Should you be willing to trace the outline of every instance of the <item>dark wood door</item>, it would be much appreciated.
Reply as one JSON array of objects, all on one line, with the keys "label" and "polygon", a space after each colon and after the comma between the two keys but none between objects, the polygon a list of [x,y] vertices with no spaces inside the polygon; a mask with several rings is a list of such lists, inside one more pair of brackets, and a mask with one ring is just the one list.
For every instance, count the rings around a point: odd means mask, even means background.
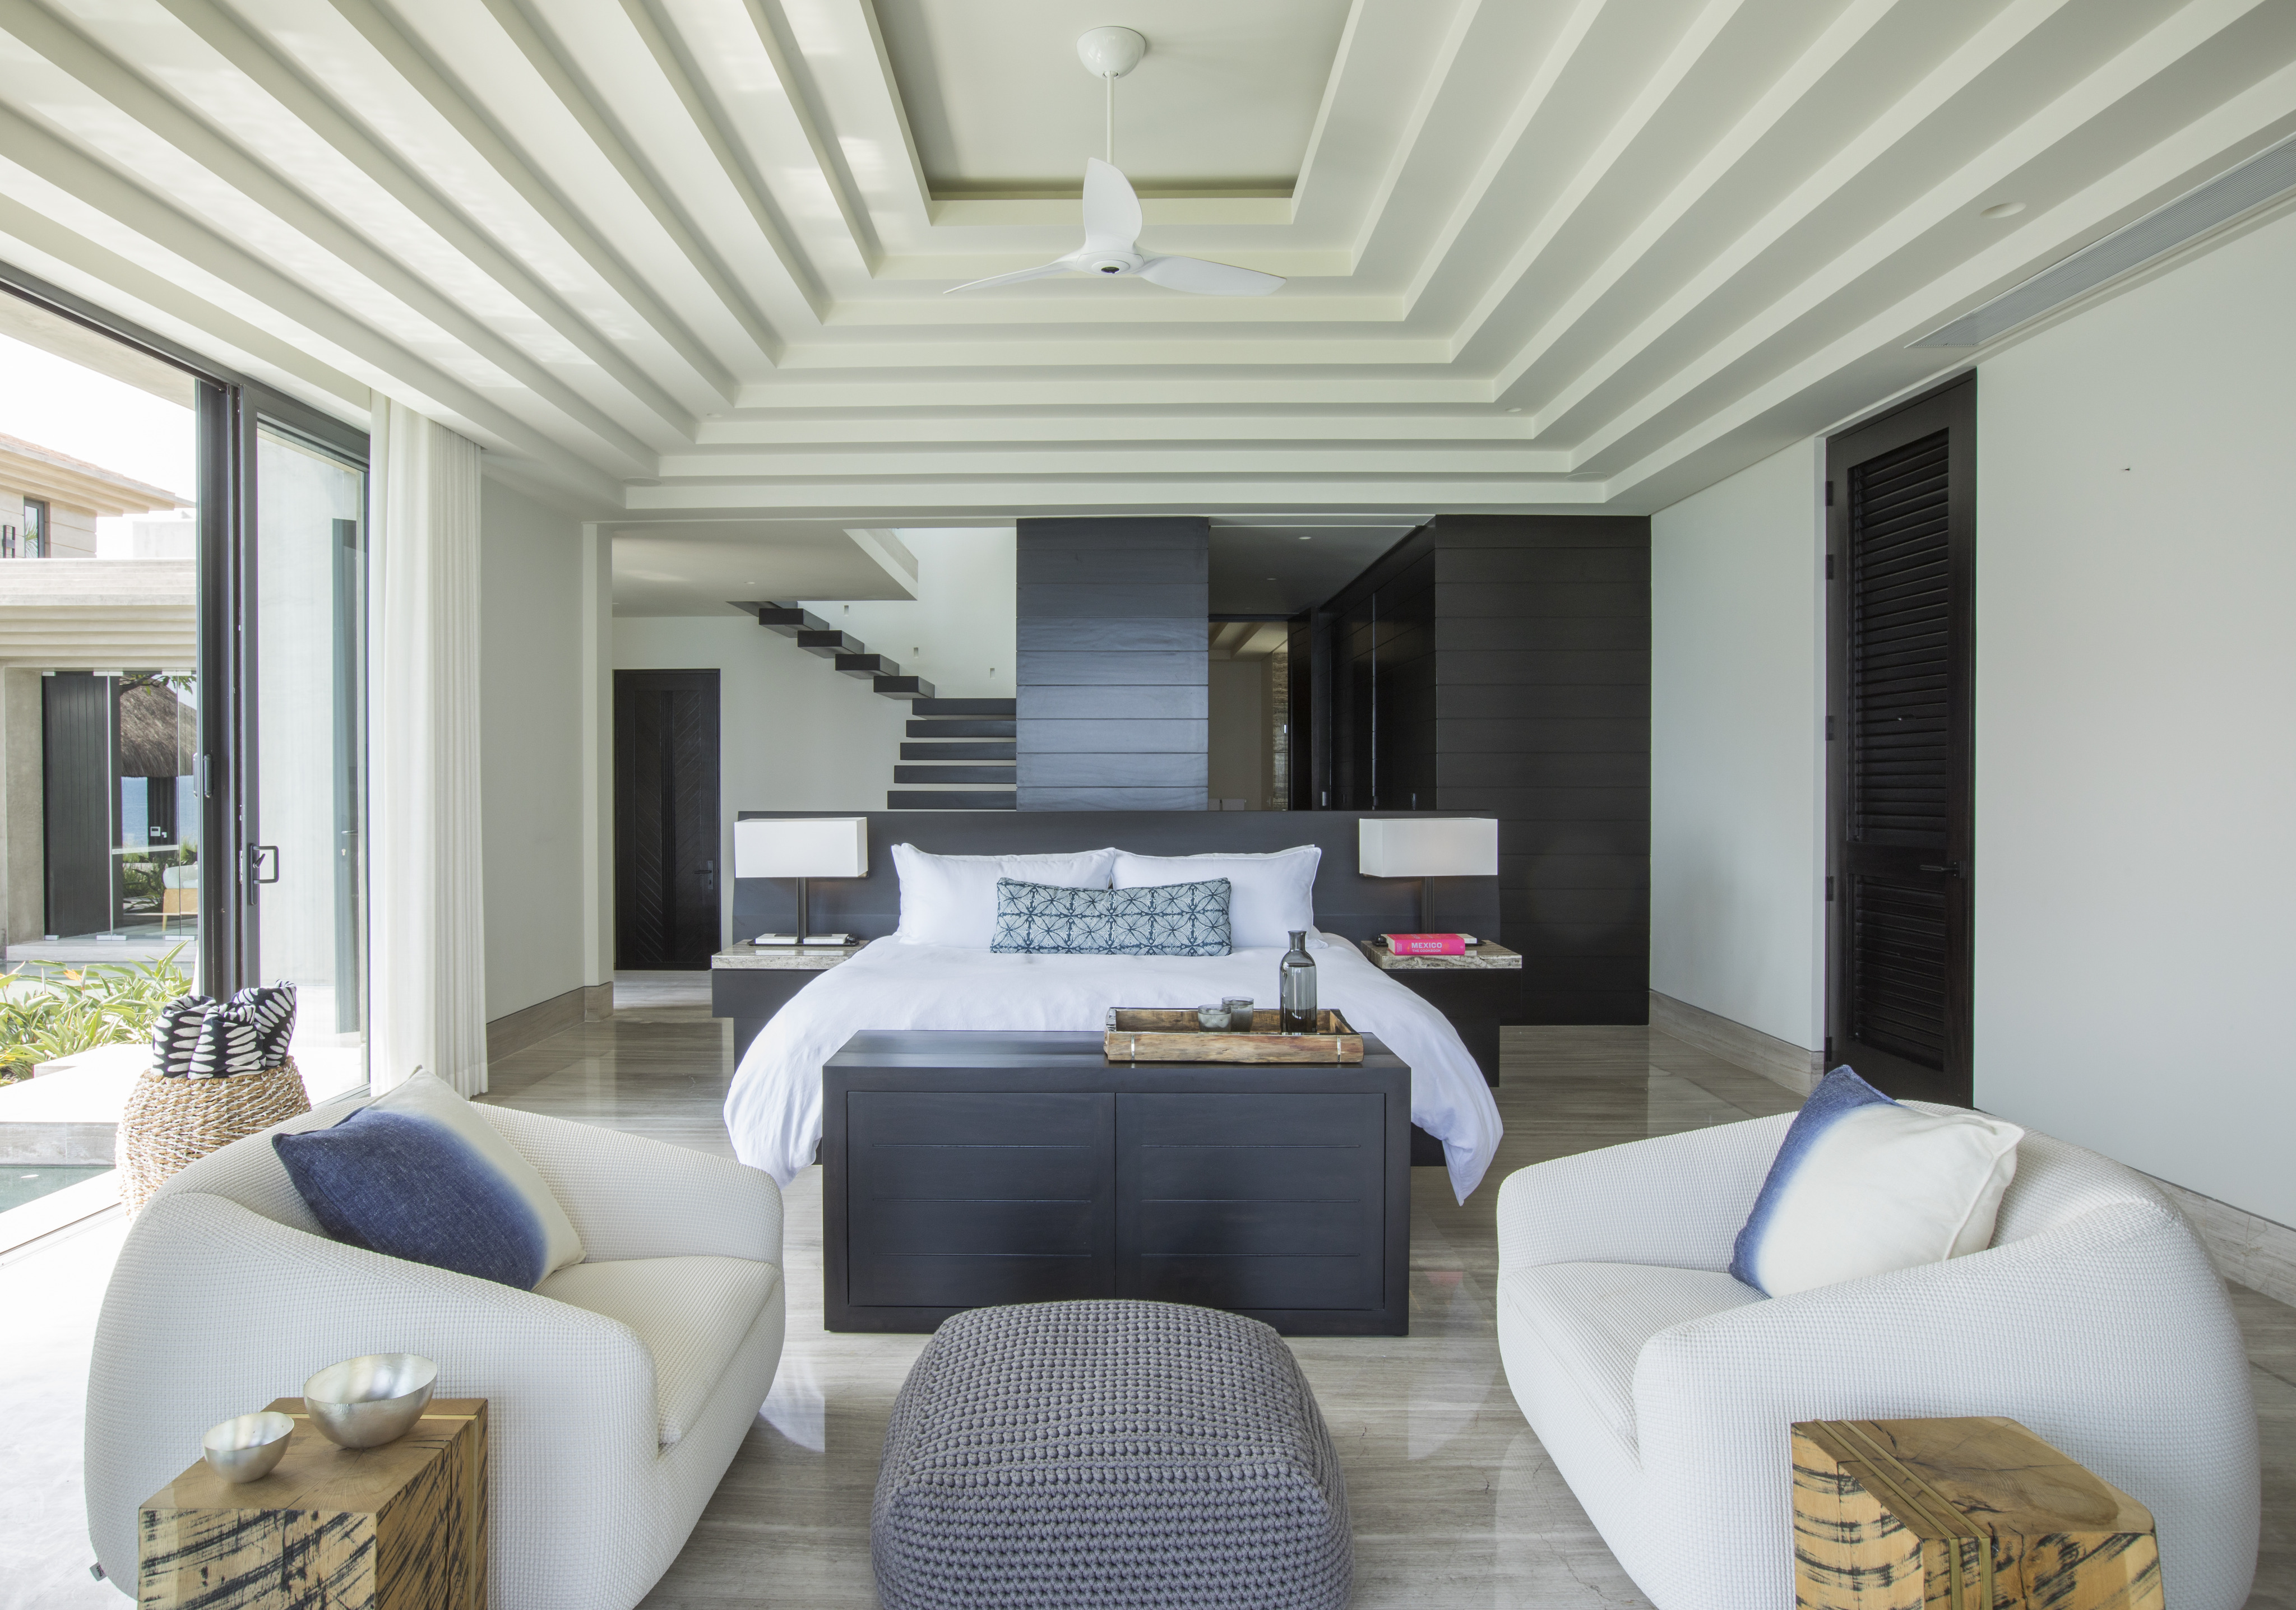
[{"label": "dark wood door", "polygon": [[1972,376],[1829,442],[1829,923],[1828,1052],[1890,1095],[1967,1104],[1971,1098],[1971,926],[1973,857],[1972,808],[1975,383]]},{"label": "dark wood door", "polygon": [[115,713],[117,678],[60,671],[43,678],[44,840],[46,933],[69,937],[111,930],[116,926],[114,836]]},{"label": "dark wood door", "polygon": [[616,899],[617,968],[633,970],[707,970],[720,937],[718,862],[720,853],[718,673],[714,670],[666,671],[618,670],[615,674]]}]

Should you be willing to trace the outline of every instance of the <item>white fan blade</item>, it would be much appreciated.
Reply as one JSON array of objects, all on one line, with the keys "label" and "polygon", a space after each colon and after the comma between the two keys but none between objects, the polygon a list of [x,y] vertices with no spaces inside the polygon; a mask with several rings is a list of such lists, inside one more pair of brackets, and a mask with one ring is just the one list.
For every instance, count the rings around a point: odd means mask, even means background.
[{"label": "white fan blade", "polygon": [[1072,271],[1072,265],[1066,257],[1036,267],[989,277],[949,288],[944,294],[1018,283]]},{"label": "white fan blade", "polygon": [[1088,159],[1083,185],[1082,199],[1086,252],[1131,252],[1143,225],[1142,211],[1136,195],[1126,176],[1116,168],[1098,159]]},{"label": "white fan blade", "polygon": [[1287,283],[1284,278],[1237,266],[1185,257],[1159,257],[1148,258],[1137,271],[1139,276],[1165,288],[1202,295],[1230,296],[1260,296],[1273,293]]}]

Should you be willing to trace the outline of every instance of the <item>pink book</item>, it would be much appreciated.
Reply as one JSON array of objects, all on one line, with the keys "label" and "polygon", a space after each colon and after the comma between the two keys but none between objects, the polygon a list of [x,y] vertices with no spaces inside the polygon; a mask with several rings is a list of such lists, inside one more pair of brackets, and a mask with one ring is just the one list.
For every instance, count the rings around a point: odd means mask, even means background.
[{"label": "pink book", "polygon": [[1390,934],[1382,936],[1390,952],[1399,956],[1464,955],[1466,948],[1464,936],[1454,933],[1440,934]]}]

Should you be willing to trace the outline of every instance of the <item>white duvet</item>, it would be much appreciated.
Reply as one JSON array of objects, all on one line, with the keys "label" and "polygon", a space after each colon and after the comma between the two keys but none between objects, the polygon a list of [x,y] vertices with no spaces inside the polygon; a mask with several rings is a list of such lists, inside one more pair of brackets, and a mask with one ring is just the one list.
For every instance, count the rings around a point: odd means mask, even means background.
[{"label": "white duvet", "polygon": [[[1102,1030],[1110,1007],[1191,1007],[1230,996],[1253,996],[1264,1008],[1275,1004],[1280,949],[1248,949],[1213,958],[1003,954],[881,939],[807,985],[771,1019],[741,1059],[726,1105],[726,1120],[738,1158],[769,1173],[784,1188],[812,1161],[822,1131],[821,1068],[852,1034],[863,1030]],[[1502,1136],[1502,1123],[1492,1095],[1469,1051],[1440,1012],[1372,964],[1348,940],[1335,939],[1316,951],[1319,1004],[1338,1009],[1361,1032],[1376,1037],[1412,1068],[1412,1120],[1442,1141],[1454,1192],[1462,1203],[1480,1181]]]}]

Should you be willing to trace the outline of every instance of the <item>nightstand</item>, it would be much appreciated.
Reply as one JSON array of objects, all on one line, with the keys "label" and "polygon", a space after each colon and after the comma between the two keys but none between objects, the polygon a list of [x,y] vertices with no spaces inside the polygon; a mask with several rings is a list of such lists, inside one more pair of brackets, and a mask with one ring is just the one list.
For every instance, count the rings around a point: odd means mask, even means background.
[{"label": "nightstand", "polygon": [[1476,1059],[1488,1084],[1497,1085],[1500,1074],[1500,1030],[1497,998],[1490,985],[1472,975],[1498,971],[1519,971],[1523,964],[1521,954],[1495,943],[1477,944],[1459,956],[1399,956],[1390,953],[1373,940],[1360,940],[1357,946],[1366,958],[1444,1012]]},{"label": "nightstand", "polygon": [[734,1020],[736,1060],[770,1018],[814,976],[850,960],[864,947],[858,944],[840,947],[760,946],[742,944],[711,956],[712,1015]]}]

